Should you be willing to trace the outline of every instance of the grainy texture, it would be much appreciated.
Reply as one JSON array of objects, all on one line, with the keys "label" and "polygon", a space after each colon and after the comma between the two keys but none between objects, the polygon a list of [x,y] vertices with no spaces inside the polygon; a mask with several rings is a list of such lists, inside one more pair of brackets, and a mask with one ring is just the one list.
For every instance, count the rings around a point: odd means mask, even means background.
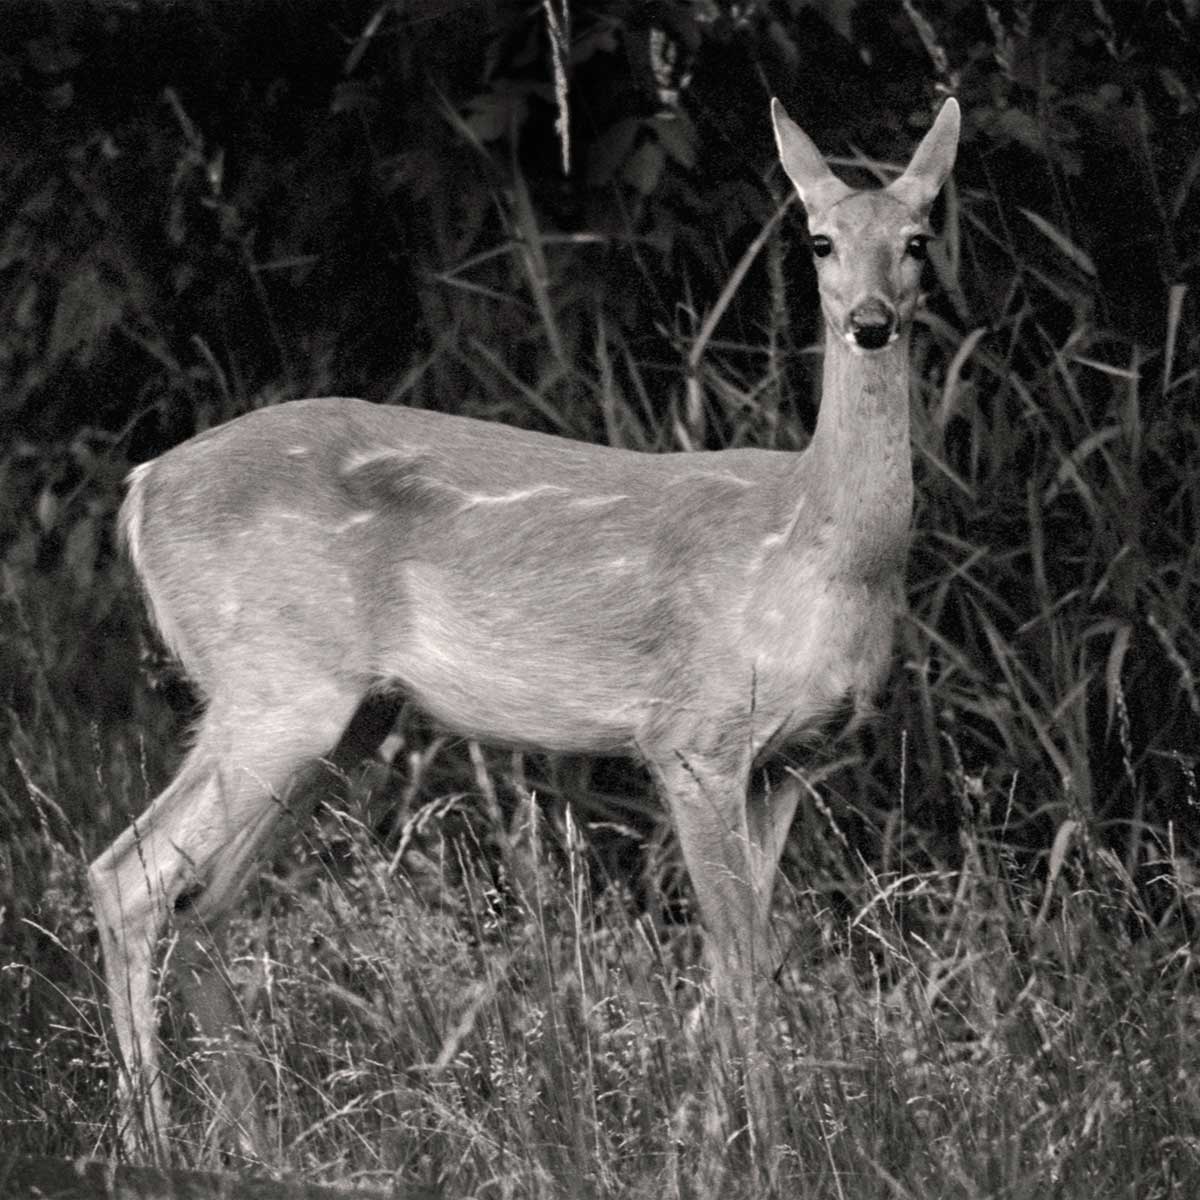
[{"label": "grainy texture", "polygon": [[218,1174],[109,1164],[104,1162],[81,1160],[73,1162],[49,1158],[0,1160],[0,1194],[7,1200],[440,1200],[443,1194],[430,1189],[405,1186],[384,1191],[353,1188],[329,1188],[299,1181],[244,1177],[229,1173]]}]

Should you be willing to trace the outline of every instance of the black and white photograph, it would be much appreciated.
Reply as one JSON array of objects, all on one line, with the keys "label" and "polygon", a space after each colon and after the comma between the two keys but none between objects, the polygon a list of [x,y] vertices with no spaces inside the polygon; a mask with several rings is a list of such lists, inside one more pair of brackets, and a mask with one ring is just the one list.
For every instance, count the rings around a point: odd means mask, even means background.
[{"label": "black and white photograph", "polygon": [[0,1198],[30,1200],[1194,1200],[1200,1179],[1200,0],[0,0]]}]

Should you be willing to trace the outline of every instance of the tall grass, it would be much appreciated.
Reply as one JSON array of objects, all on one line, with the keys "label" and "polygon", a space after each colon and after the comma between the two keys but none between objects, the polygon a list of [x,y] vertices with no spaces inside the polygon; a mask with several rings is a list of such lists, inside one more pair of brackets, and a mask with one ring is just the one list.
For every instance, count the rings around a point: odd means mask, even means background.
[{"label": "tall grass", "polygon": [[[706,1139],[737,1140],[736,1118],[715,1130],[706,1115],[710,1093],[729,1095],[739,1077],[709,1031],[709,998],[691,929],[635,916],[619,891],[601,888],[572,821],[527,823],[502,856],[481,855],[447,834],[447,801],[412,811],[406,865],[357,816],[328,814],[281,870],[266,873],[247,912],[236,920],[224,964],[239,997],[251,1070],[272,1127],[272,1148],[262,1163],[240,1161],[214,1126],[205,1064],[217,1048],[199,1044],[177,1012],[168,1023],[169,1073],[180,1119],[171,1148],[185,1164],[275,1170],[330,1181],[426,1180],[452,1196],[762,1196],[766,1161],[735,1156],[728,1178],[701,1177]],[[1089,844],[1082,826],[1063,826],[1044,873],[1027,870],[975,816],[983,796],[964,780],[959,860],[954,868],[907,867],[901,822],[885,833],[881,867],[856,855],[823,805],[803,814],[799,843],[825,849],[822,869],[781,897],[776,929],[784,963],[767,1041],[773,1081],[784,1102],[772,1137],[785,1148],[777,1194],[840,1197],[1187,1196],[1200,1184],[1200,1048],[1191,1033],[1200,1014],[1192,944],[1180,923],[1153,922],[1116,857]],[[3,971],[5,1152],[92,1153],[111,1147],[113,1048],[104,1031],[78,855],[46,834],[39,920],[25,925],[26,947]],[[1160,867],[1182,907],[1198,901],[1187,871],[1168,858]]]}]

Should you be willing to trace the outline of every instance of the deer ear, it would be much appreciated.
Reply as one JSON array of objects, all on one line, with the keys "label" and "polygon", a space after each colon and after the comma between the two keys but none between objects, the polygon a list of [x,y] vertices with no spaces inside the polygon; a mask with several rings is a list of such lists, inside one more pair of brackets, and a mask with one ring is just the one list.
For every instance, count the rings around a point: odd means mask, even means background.
[{"label": "deer ear", "polygon": [[778,99],[773,98],[771,104],[772,121],[780,160],[786,173],[796,189],[808,213],[828,208],[851,193],[852,189],[832,174],[813,142],[788,115]]},{"label": "deer ear", "polygon": [[950,173],[955,161],[961,122],[959,105],[952,96],[945,101],[934,122],[918,146],[903,174],[889,185],[887,190],[910,208],[921,213],[927,213]]}]

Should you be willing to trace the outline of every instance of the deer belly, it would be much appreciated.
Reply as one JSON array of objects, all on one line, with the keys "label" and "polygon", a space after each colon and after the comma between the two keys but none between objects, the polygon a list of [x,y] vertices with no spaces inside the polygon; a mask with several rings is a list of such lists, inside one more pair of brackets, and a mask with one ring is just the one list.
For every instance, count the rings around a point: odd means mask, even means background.
[{"label": "deer belly", "polygon": [[486,610],[451,600],[443,595],[410,608],[398,637],[382,649],[375,673],[400,685],[433,718],[453,731],[482,740],[558,751],[620,752],[630,748],[644,708],[636,663],[619,641],[591,636],[570,625],[552,624],[545,613]]},{"label": "deer belly", "polygon": [[477,655],[468,660],[436,662],[418,654],[393,676],[426,712],[449,730],[484,741],[546,750],[588,753],[619,753],[631,748],[636,721],[631,720],[629,695],[617,695],[586,679],[586,672],[564,672],[561,677],[522,671],[522,663]]}]

